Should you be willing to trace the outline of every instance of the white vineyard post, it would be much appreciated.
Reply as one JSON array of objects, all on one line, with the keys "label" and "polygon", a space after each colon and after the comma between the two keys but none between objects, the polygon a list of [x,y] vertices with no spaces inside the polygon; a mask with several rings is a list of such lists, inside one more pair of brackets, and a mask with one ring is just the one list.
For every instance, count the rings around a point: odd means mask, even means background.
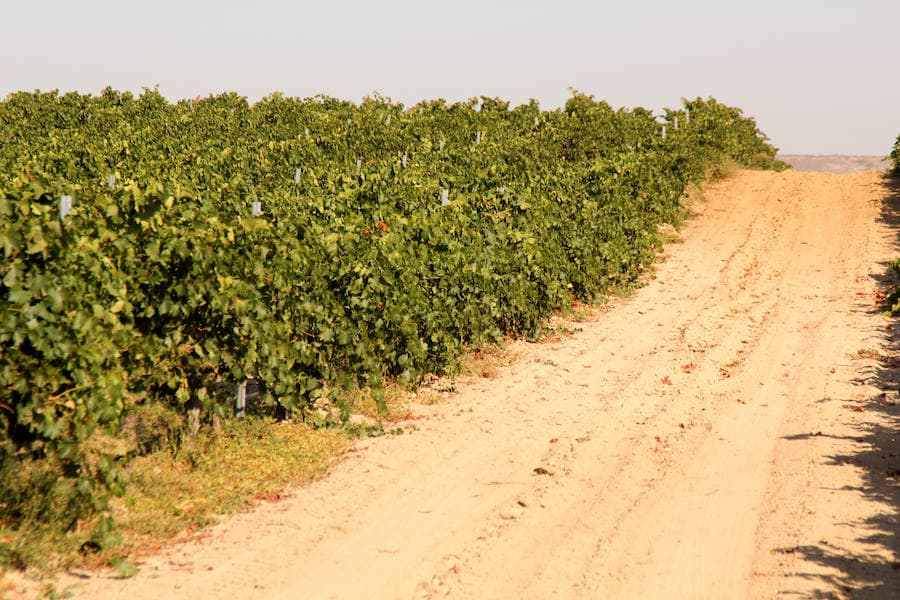
[{"label": "white vineyard post", "polygon": [[481,143],[482,135],[482,131],[478,131],[476,135],[476,144],[480,144]]},{"label": "white vineyard post", "polygon": [[449,190],[445,188],[441,190],[441,206],[443,207],[448,205],[449,203]]},{"label": "white vineyard post", "polygon": [[59,200],[59,208],[60,220],[62,220],[71,213],[72,209],[72,195],[62,195]]},{"label": "white vineyard post", "polygon": [[262,211],[261,210],[261,202],[259,201],[253,201],[251,209],[251,213],[253,217],[257,217],[261,216]]},{"label": "white vineyard post", "polygon": [[107,184],[109,189],[115,189],[116,183],[116,178],[114,174],[109,174],[108,177]]},{"label": "white vineyard post", "polygon": [[408,159],[407,155],[405,152],[402,156],[401,163],[403,168],[405,168],[407,167]]},{"label": "white vineyard post", "polygon": [[238,385],[235,401],[235,416],[242,419],[245,415],[246,407],[246,380],[244,382]]},{"label": "white vineyard post", "polygon": [[441,151],[443,150],[445,145],[445,142],[442,138],[439,143],[439,151]]},{"label": "white vineyard post", "polygon": [[359,175],[360,175],[361,171],[362,160],[361,159],[357,159],[356,162],[356,174]]}]

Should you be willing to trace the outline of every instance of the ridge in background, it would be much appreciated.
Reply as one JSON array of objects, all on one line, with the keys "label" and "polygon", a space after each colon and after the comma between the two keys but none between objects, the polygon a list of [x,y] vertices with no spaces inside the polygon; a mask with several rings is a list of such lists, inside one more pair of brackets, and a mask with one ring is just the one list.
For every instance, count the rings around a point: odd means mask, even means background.
[{"label": "ridge in background", "polygon": [[890,168],[891,162],[887,157],[874,155],[804,155],[780,154],[775,157],[789,164],[798,171],[815,171],[820,172],[843,173],[863,172],[873,170],[884,171]]}]

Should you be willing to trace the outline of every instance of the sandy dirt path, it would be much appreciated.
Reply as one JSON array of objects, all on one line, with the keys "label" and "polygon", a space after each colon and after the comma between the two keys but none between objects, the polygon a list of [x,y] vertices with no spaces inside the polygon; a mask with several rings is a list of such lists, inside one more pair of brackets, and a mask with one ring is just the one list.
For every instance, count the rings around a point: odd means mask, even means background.
[{"label": "sandy dirt path", "polygon": [[75,598],[270,598],[274,599],[515,598],[900,598],[900,442],[900,418],[890,322],[876,312],[874,296],[897,247],[899,197],[876,173],[849,174],[742,172],[732,179],[709,187],[695,217],[647,286],[576,326],[581,330],[556,342],[514,345],[520,359],[493,378],[466,381],[441,404],[416,408],[419,418],[400,425],[413,433],[360,442],[329,477],[210,529],[209,536],[145,561],[138,577],[123,581],[102,577],[61,581],[61,587],[76,582]]}]

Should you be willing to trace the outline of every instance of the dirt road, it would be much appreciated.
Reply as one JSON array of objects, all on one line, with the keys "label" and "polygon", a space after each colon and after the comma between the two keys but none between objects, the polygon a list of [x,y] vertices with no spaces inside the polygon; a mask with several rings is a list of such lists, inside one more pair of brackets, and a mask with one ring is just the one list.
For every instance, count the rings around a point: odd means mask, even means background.
[{"label": "dirt road", "polygon": [[875,173],[850,174],[745,172],[709,188],[696,217],[683,231],[684,243],[670,245],[654,279],[630,299],[618,301],[558,341],[514,346],[520,359],[495,377],[464,382],[443,403],[415,408],[419,418],[400,425],[413,433],[361,442],[328,478],[212,529],[208,537],[145,562],[138,577],[125,581],[95,577],[77,582],[76,598],[270,598],[274,599],[513,598],[900,598],[900,418],[890,322],[877,313],[874,296],[889,260],[900,254],[897,242],[900,199]]}]

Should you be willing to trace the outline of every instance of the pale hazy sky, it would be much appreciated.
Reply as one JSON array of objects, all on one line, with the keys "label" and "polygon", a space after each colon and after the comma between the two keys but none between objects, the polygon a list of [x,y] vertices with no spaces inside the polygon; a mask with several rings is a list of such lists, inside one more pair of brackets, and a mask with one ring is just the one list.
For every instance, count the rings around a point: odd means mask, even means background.
[{"label": "pale hazy sky", "polygon": [[900,0],[759,0],[740,2],[721,0],[621,0],[615,3],[566,0],[461,0],[437,2],[410,0],[289,2],[285,0],[147,0],[138,4],[124,0],[4,0],[0,12],[0,98],[13,91],[40,89],[96,93],[106,86],[138,92],[144,87],[156,87],[171,100],[232,90],[254,101],[274,91],[305,98],[320,93],[357,101],[374,92],[408,104],[427,98],[464,99],[478,95],[497,96],[519,103],[535,97],[546,108],[561,106],[572,87],[618,106],[657,108],[678,105],[681,97],[709,96],[744,109],[785,153],[887,154],[900,131]]}]

